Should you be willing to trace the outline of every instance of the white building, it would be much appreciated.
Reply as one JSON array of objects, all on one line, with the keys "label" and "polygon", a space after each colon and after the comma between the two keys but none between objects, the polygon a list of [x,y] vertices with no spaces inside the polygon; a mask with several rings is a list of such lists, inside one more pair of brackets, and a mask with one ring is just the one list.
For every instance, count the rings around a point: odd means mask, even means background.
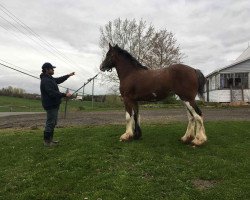
[{"label": "white building", "polygon": [[230,102],[241,101],[250,102],[250,47],[248,47],[232,64],[221,69],[215,71],[207,75],[208,82],[205,88],[205,100],[209,102]]}]

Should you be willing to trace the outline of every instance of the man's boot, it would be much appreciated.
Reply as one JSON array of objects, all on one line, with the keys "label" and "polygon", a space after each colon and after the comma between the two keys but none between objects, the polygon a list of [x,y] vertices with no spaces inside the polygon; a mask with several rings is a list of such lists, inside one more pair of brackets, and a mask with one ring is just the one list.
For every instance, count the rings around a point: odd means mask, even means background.
[{"label": "man's boot", "polygon": [[50,147],[58,145],[57,144],[53,142],[52,142],[51,138],[53,137],[53,133],[49,132],[45,132],[44,130],[44,146],[46,147]]},{"label": "man's boot", "polygon": [[51,145],[51,144],[50,140],[44,140],[44,146],[46,147],[50,147]]},{"label": "man's boot", "polygon": [[50,141],[52,144],[56,144],[56,146],[59,142],[60,141],[54,140],[53,141],[54,130],[51,134]]}]

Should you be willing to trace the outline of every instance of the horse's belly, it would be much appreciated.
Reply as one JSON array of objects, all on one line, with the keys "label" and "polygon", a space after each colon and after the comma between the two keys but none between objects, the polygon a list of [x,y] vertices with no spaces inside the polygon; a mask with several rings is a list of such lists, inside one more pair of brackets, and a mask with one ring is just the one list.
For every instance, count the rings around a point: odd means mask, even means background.
[{"label": "horse's belly", "polygon": [[160,91],[153,91],[155,92],[151,92],[139,95],[140,94],[135,95],[137,96],[136,100],[141,101],[156,101],[161,100],[167,97],[168,93],[167,91],[163,91],[159,92]]}]

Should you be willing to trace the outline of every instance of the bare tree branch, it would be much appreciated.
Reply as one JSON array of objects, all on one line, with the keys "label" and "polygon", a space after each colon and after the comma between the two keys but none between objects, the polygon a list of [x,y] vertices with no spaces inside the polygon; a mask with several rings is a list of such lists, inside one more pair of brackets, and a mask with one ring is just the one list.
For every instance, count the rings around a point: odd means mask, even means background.
[{"label": "bare tree branch", "polygon": [[[153,25],[148,25],[142,18],[138,23],[135,19],[131,20],[125,19],[124,21],[117,17],[113,22],[109,21],[105,26],[100,28],[100,47],[102,50],[104,57],[108,49],[109,43],[113,45],[117,45],[124,49],[125,49],[141,63],[151,69],[163,68],[175,63],[180,63],[185,54],[180,53],[180,48],[177,44],[177,42],[172,32],[170,32],[165,29],[156,31]],[[105,72],[103,75],[103,81],[110,83],[119,83],[119,80],[115,72],[106,74]]]}]

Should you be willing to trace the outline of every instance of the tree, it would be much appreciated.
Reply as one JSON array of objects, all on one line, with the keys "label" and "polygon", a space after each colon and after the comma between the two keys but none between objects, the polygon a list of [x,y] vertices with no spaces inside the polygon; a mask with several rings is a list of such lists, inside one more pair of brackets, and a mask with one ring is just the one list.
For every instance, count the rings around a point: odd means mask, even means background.
[{"label": "tree", "polygon": [[7,96],[22,97],[25,95],[25,90],[20,88],[16,88],[11,86],[8,86],[8,87],[0,89],[0,95]]},{"label": "tree", "polygon": [[[109,21],[105,26],[100,28],[100,47],[102,50],[104,57],[108,49],[109,43],[113,45],[117,45],[126,50],[133,56],[142,64],[146,66],[151,69],[163,68],[175,63],[180,63],[183,56],[178,45],[175,43],[177,42],[172,32],[170,32],[165,29],[156,31],[153,25],[147,25],[146,21],[141,19],[138,23],[135,19],[131,20],[125,19],[124,21],[119,18],[113,21]],[[119,80],[115,72],[110,73],[112,74],[104,74],[103,77],[105,81],[115,83],[119,83]],[[114,85],[113,88],[118,89]]]}]

